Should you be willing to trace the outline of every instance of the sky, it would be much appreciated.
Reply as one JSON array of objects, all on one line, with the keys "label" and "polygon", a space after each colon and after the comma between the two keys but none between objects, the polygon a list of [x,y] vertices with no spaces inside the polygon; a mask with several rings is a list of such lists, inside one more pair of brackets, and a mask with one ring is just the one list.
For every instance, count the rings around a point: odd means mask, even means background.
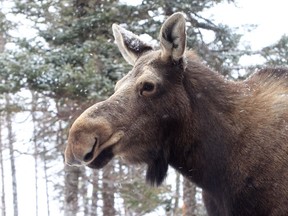
[{"label": "sky", "polygon": [[[241,41],[243,45],[250,45],[253,50],[257,50],[276,42],[284,34],[288,34],[288,27],[287,23],[288,19],[288,14],[287,10],[288,6],[288,0],[236,0],[236,5],[226,3],[220,4],[205,12],[207,16],[213,18],[216,22],[228,25],[239,29],[239,33],[243,32],[240,27],[249,24],[256,24],[257,27],[243,36]],[[19,216],[33,216],[34,212],[34,196],[33,192],[35,183],[33,177],[34,162],[32,157],[26,156],[25,155],[17,158],[18,164],[24,163],[26,164],[25,168],[18,170],[18,180],[21,179],[18,185],[19,189]],[[32,36],[36,33],[27,31],[26,23],[28,26],[29,23],[24,22],[22,17],[15,18],[11,17],[9,19],[19,20],[24,23],[21,28],[14,32],[16,35],[24,32],[28,36]],[[241,60],[246,64],[257,63],[262,60],[258,57],[248,57]],[[15,122],[15,127],[20,131],[28,127],[22,123],[21,118],[26,118],[22,116],[18,119],[20,123]],[[20,138],[19,142],[29,144],[29,136],[24,138]],[[125,0],[136,4],[142,1],[137,0]],[[6,179],[6,186],[9,186],[10,179]],[[30,194],[33,196],[27,199],[26,194]],[[43,208],[45,208],[45,200],[39,202],[44,204]],[[1,7],[5,7],[2,1]],[[7,214],[11,216],[11,211]],[[11,201],[11,196],[8,200]],[[27,165],[29,163],[32,165]]]},{"label": "sky", "polygon": [[256,50],[275,42],[284,34],[288,34],[288,24],[287,26],[288,15],[287,11],[288,5],[288,0],[237,0],[236,7],[232,4],[222,4],[212,8],[210,12],[217,22],[226,24],[230,26],[237,27],[242,26],[246,24],[254,24],[259,25],[252,32],[244,34],[243,40],[251,43],[251,47]]},{"label": "sky", "polygon": [[[235,0],[236,4],[228,3],[218,4],[218,5],[206,11],[207,15],[213,19],[218,23],[228,25],[232,27],[239,28],[238,32],[243,34],[239,45],[243,47],[250,46],[253,51],[257,51],[265,47],[275,43],[285,34],[288,35],[288,24],[287,26],[288,15],[287,11],[288,5],[288,0]],[[244,56],[240,58],[239,64],[241,65],[246,66],[264,63],[266,61],[261,57],[256,55],[254,56]],[[257,25],[248,32],[241,29],[241,27],[247,25]]]}]

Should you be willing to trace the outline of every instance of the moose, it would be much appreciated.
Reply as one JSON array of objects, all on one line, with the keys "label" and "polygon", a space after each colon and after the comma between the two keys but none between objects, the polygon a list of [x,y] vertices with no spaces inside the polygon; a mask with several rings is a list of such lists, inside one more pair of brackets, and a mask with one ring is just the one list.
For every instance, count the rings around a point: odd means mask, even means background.
[{"label": "moose", "polygon": [[288,68],[266,68],[256,71],[245,80],[235,81],[227,79],[203,64],[194,52],[186,48],[186,26],[184,14],[178,12],[170,16],[161,27],[159,38],[160,46],[157,50],[136,35],[115,24],[112,28],[116,43],[124,59],[133,66],[132,70],[116,83],[114,94],[104,101],[97,103],[86,110],[78,117],[70,128],[67,146],[65,152],[65,160],[68,165],[85,165],[94,169],[101,169],[115,156],[119,156],[131,164],[143,163],[147,165],[146,182],[154,186],[160,185],[166,177],[168,166],[171,166],[203,190],[203,199],[209,215],[218,216],[245,216],[288,215]]}]

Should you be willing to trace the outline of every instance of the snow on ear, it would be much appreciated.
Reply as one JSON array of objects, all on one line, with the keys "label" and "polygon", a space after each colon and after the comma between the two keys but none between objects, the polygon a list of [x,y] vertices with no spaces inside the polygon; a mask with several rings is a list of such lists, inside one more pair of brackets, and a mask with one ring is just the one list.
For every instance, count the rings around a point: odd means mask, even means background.
[{"label": "snow on ear", "polygon": [[161,27],[160,34],[161,55],[163,59],[167,59],[172,56],[172,60],[173,60],[177,62],[183,57],[186,47],[186,23],[184,15],[182,13],[178,12],[179,13],[175,13],[168,18]]},{"label": "snow on ear", "polygon": [[117,45],[121,53],[124,58],[129,64],[134,65],[136,60],[141,54],[149,50],[152,50],[152,46],[149,45],[143,41],[136,35],[129,31],[128,31],[116,24],[113,24],[112,27],[114,37]]}]

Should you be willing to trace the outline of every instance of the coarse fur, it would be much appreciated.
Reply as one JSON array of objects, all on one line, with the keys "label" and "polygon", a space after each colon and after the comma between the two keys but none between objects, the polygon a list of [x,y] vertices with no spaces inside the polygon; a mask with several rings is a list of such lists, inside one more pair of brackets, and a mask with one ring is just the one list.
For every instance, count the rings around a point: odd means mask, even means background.
[{"label": "coarse fur", "polygon": [[203,198],[209,215],[220,216],[239,216],[288,215],[288,68],[267,68],[256,72],[244,81],[230,81],[202,64],[192,51],[186,50],[186,35],[184,14],[176,13],[166,20],[160,31],[160,50],[155,50],[138,37],[114,24],[113,30],[119,50],[133,69],[116,84],[114,94],[105,101],[95,104],[84,112],[73,124],[70,130],[65,156],[68,165],[86,165],[92,168],[102,168],[117,154],[131,163],[147,163],[146,181],[152,185],[160,185],[165,178],[169,164],[186,177],[203,189]]}]

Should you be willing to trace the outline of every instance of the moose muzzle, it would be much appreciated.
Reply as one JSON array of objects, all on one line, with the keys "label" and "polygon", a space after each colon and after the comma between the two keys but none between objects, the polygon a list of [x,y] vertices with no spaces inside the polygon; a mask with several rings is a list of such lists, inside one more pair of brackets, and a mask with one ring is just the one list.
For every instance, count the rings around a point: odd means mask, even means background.
[{"label": "moose muzzle", "polygon": [[[66,164],[75,166],[84,165],[88,165],[95,162],[100,154],[108,148],[116,144],[123,137],[124,133],[123,130],[113,131],[112,126],[106,118],[102,117],[96,117],[92,115],[97,108],[97,104],[88,109],[78,117],[71,127],[69,133],[68,142],[65,153],[65,160]],[[99,165],[103,163],[102,161],[98,161]]]}]

